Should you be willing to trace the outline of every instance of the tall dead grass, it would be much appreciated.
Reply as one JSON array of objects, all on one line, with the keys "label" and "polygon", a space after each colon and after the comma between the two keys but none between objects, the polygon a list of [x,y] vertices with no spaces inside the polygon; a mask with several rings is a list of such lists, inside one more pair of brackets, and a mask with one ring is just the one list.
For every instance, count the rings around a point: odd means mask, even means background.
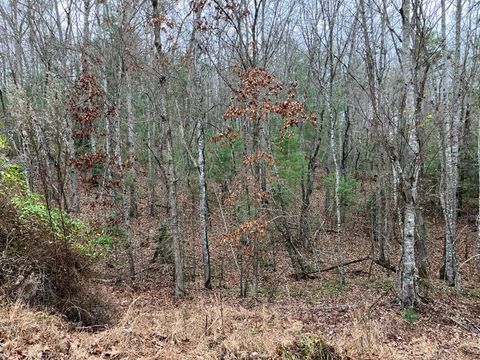
[{"label": "tall dead grass", "polygon": [[[147,295],[142,295],[131,300],[117,324],[101,332],[79,331],[58,316],[32,309],[20,303],[11,303],[0,308],[0,332],[1,336],[0,353],[7,359],[33,358],[54,359],[274,359],[281,358],[277,349],[283,347],[290,348],[304,339],[314,337],[323,338],[322,334],[307,333],[308,325],[291,315],[291,310],[282,305],[262,304],[256,305],[238,304],[233,301],[223,302],[218,295],[206,296],[198,300],[186,300],[178,303],[162,304],[160,300]],[[480,352],[478,341],[460,337],[460,333],[451,337],[439,338],[434,336],[435,332],[426,331],[422,324],[412,326],[393,313],[388,313],[377,318],[373,315],[366,316],[368,308],[360,306],[353,314],[350,322],[338,325],[343,329],[334,337],[325,336],[327,344],[332,346],[342,359],[477,359]]]}]

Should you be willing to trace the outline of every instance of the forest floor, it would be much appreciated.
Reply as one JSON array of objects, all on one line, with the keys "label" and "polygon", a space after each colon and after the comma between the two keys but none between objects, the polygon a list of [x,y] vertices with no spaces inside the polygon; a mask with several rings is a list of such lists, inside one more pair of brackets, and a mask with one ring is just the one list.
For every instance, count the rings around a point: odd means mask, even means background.
[{"label": "forest floor", "polygon": [[[425,281],[421,287],[424,300],[418,311],[402,311],[395,297],[395,274],[366,260],[346,267],[346,285],[340,286],[336,271],[323,272],[319,278],[295,282],[282,250],[272,253],[274,264],[267,264],[261,274],[258,297],[240,298],[235,264],[222,242],[212,235],[214,290],[203,290],[199,264],[195,266],[195,247],[186,250],[188,269],[187,296],[183,299],[175,298],[172,293],[173,283],[171,266],[150,263],[158,220],[144,215],[131,222],[135,237],[138,275],[134,287],[129,286],[125,275],[119,271],[124,260],[121,253],[99,265],[96,281],[102,295],[116,309],[112,325],[102,328],[78,328],[56,315],[43,310],[30,308],[18,302],[0,305],[0,359],[278,359],[303,359],[323,346],[331,353],[329,359],[480,359],[480,285],[474,282],[474,266],[469,261],[462,268],[464,281],[461,295],[434,279]],[[353,217],[345,229],[345,251],[348,260],[361,259],[370,255],[371,243],[361,220]],[[442,247],[442,223],[429,219],[428,224],[428,242],[430,274],[437,279]],[[476,234],[469,223],[461,228],[462,240],[458,245],[460,262],[468,259],[473,251]],[[322,268],[337,264],[335,237],[327,232],[322,237]],[[398,258],[399,245],[391,244],[392,259]],[[182,229],[184,236],[194,237],[187,229]],[[219,283],[220,274],[229,274]],[[326,359],[317,354],[312,359]],[[220,267],[219,256],[225,259]]]}]

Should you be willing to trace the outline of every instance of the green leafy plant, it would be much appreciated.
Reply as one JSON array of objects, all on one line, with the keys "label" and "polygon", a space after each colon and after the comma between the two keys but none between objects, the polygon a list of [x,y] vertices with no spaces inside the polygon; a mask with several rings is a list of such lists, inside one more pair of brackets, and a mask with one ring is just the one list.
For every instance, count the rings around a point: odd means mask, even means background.
[{"label": "green leafy plant", "polygon": [[8,151],[10,147],[7,140],[6,136],[2,135],[0,135],[0,152],[4,152]]},{"label": "green leafy plant", "polygon": [[[6,190],[12,193],[10,201],[15,207],[21,220],[34,228],[39,224],[43,225],[49,232],[52,236],[51,241],[58,240],[63,240],[70,244],[73,248],[89,258],[94,258],[98,256],[103,255],[113,246],[114,237],[103,229],[97,230],[93,229],[87,222],[70,217],[65,211],[57,208],[48,206],[43,196],[28,189],[22,167],[17,164],[9,164],[5,157],[0,156],[0,185]],[[2,138],[0,136],[0,147],[4,146]]]},{"label": "green leafy plant", "polygon": [[86,256],[92,260],[101,256],[105,256],[113,247],[116,242],[116,238],[104,230],[103,229],[97,231],[93,230],[89,231],[84,237],[84,241],[76,241],[72,246],[82,254]]},{"label": "green leafy plant", "polygon": [[418,320],[418,315],[415,310],[413,306],[408,306],[404,311],[403,315],[403,319],[412,325],[414,325]]},{"label": "green leafy plant", "polygon": [[75,238],[81,236],[81,232],[85,230],[86,225],[83,221],[72,218],[62,210],[55,208],[48,208],[44,199],[41,195],[27,190],[27,191],[13,197],[12,202],[16,207],[19,212],[20,218],[25,221],[29,221],[33,220],[38,221],[50,228],[50,230],[54,236],[60,239],[63,238],[66,240],[71,241]]},{"label": "green leafy plant", "polygon": [[27,191],[27,184],[21,166],[17,164],[8,164],[5,158],[0,157],[0,184],[4,186],[9,189],[11,189],[23,191]]}]

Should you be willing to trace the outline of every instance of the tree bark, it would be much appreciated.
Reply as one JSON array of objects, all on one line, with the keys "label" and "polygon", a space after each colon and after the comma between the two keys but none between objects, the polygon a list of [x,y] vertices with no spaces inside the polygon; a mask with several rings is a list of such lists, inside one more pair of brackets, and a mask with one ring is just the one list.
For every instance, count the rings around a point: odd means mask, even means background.
[{"label": "tree bark", "polygon": [[337,247],[339,262],[339,279],[342,286],[345,282],[343,265],[344,259],[344,247],[342,235],[341,220],[340,180],[341,175],[337,152],[336,129],[335,123],[336,123],[334,106],[333,91],[335,72],[333,40],[334,42],[334,33],[335,19],[333,15],[329,20],[329,28],[330,30],[328,42],[329,74],[328,86],[327,105],[329,120],[329,140],[330,156],[332,160],[335,179],[334,186],[335,213],[336,219],[336,231]]},{"label": "tree bark", "polygon": [[[458,180],[459,142],[459,131],[461,111],[459,102],[460,96],[460,55],[462,4],[462,0],[457,0],[456,12],[455,35],[455,48],[452,65],[448,60],[446,17],[446,1],[442,0],[442,30],[443,52],[442,64],[443,66],[443,84],[442,88],[443,102],[444,130],[445,191],[443,204],[443,208],[445,223],[445,237],[444,260],[443,266],[440,272],[442,278],[452,287],[459,279],[455,253],[456,231],[457,209],[458,200],[457,196]],[[448,87],[450,84],[450,78],[452,78],[450,92]]]},{"label": "tree bark", "polygon": [[477,280],[480,281],[480,117],[478,117],[477,134],[477,151],[478,173],[479,180],[478,191],[478,206],[477,229],[477,243],[476,254],[477,258],[476,262],[477,266]]},{"label": "tree bark", "polygon": [[207,221],[208,214],[207,197],[207,190],[205,160],[205,143],[203,105],[204,107],[204,99],[202,93],[203,88],[201,83],[199,64],[201,49],[199,41],[199,33],[201,26],[201,21],[203,6],[199,3],[195,9],[195,15],[190,45],[192,54],[192,59],[190,67],[190,85],[189,94],[192,102],[191,106],[196,126],[196,135],[198,154],[197,164],[199,180],[199,214],[200,236],[200,241],[202,252],[204,287],[211,290],[211,273]]},{"label": "tree bark", "polygon": [[167,98],[167,60],[162,46],[161,31],[161,24],[160,20],[163,16],[164,10],[162,6],[158,0],[151,0],[153,13],[154,35],[154,43],[156,54],[156,58],[159,70],[159,96],[158,101],[160,118],[164,123],[166,127],[166,131],[165,136],[167,151],[166,151],[168,167],[167,175],[168,183],[168,199],[170,211],[170,215],[172,238],[172,245],[174,257],[175,277],[175,295],[180,297],[185,295],[185,290],[183,268],[183,258],[178,220],[177,201],[177,184],[172,130],[173,126],[172,119],[168,116],[166,104]]},{"label": "tree bark", "polygon": [[148,120],[147,119],[148,132],[147,136],[148,164],[148,177],[149,199],[149,215],[153,217],[156,215],[156,208],[157,198],[155,188],[155,184],[157,173],[155,164],[153,160],[153,152],[152,154],[154,148],[153,143],[153,139],[156,133],[155,128],[155,123],[151,120],[150,116],[147,116]]},{"label": "tree bark", "polygon": [[200,193],[199,194],[199,207],[200,229],[200,239],[202,250],[204,281],[204,287],[211,290],[211,282],[210,259],[207,225],[207,214],[208,210],[207,205],[206,182],[205,167],[205,147],[203,121],[200,118],[197,122],[197,134],[198,156],[199,186]]},{"label": "tree bark", "polygon": [[128,163],[128,182],[130,203],[129,204],[129,213],[130,217],[138,217],[138,211],[136,195],[136,181],[135,158],[134,122],[132,98],[132,86],[130,70],[126,69],[125,79],[126,81],[126,94],[127,116],[127,141]]},{"label": "tree bark", "polygon": [[[400,297],[401,303],[404,308],[414,306],[418,303],[418,297],[416,287],[415,240],[416,208],[417,188],[419,173],[419,146],[416,127],[415,116],[414,73],[413,55],[411,47],[413,34],[411,18],[411,4],[410,0],[402,0],[403,15],[402,24],[402,40],[401,57],[403,69],[405,98],[404,121],[406,128],[407,145],[405,152],[405,168],[403,172],[403,191],[405,200],[403,241],[402,250],[402,256],[400,270]],[[400,169],[398,162],[396,167]]]},{"label": "tree bark", "polygon": [[417,210],[417,215],[416,213],[417,218],[416,225],[417,226],[416,233],[417,234],[415,244],[415,251],[417,259],[419,276],[424,279],[428,279],[428,260],[426,244],[426,235],[425,222],[420,210]]}]

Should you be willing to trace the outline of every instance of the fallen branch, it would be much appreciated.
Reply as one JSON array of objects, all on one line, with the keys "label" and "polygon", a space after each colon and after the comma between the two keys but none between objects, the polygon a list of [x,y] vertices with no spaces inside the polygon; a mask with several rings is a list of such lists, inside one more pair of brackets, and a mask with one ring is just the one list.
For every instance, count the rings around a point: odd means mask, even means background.
[{"label": "fallen branch", "polygon": [[451,317],[449,319],[454,323],[464,329],[468,331],[471,331],[471,329],[467,327],[467,326],[463,324],[459,321]]},{"label": "fallen branch", "polygon": [[359,306],[355,304],[337,304],[339,305],[325,306],[318,306],[312,307],[308,310],[313,313],[314,313],[322,311],[336,310],[341,311],[346,311],[351,310],[349,309]]},{"label": "fallen branch", "polygon": [[374,263],[380,266],[385,268],[386,269],[396,273],[397,270],[395,266],[391,265],[389,262],[385,261],[378,260],[374,260]]},{"label": "fallen branch", "polygon": [[349,261],[342,264],[338,264],[324,269],[321,269],[317,272],[325,272],[333,270],[338,268],[341,266],[346,266],[366,261],[370,259],[370,257],[367,257],[359,259]]},{"label": "fallen branch", "polygon": [[366,258],[357,259],[345,262],[343,264],[339,264],[326,268],[304,273],[297,274],[293,274],[293,278],[294,277],[300,276],[313,278],[315,276],[312,276],[312,275],[323,272],[326,272],[337,269],[341,266],[346,266],[366,261],[370,259],[370,257],[364,257]]}]

